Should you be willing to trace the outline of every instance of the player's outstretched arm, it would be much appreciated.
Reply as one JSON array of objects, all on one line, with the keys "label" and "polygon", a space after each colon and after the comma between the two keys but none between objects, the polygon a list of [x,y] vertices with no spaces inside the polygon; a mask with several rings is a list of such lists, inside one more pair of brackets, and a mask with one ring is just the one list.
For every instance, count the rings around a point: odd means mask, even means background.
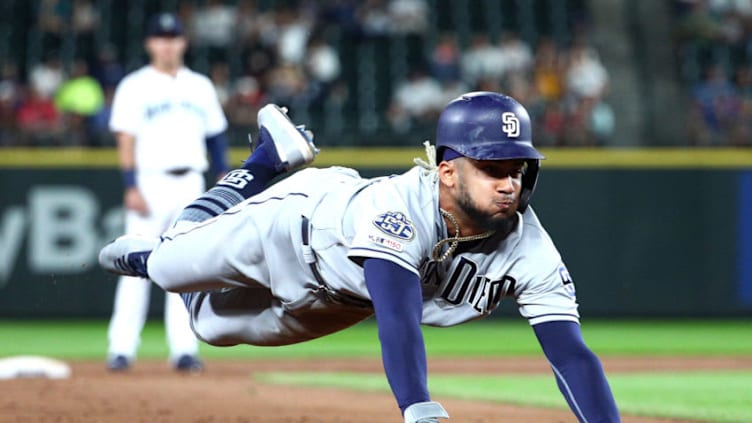
[{"label": "player's outstretched arm", "polygon": [[599,422],[608,423],[621,422],[617,407],[599,359],[585,344],[578,324],[570,321],[553,321],[537,324],[533,328],[546,356],[550,363],[560,390],[574,413],[581,422]]},{"label": "player's outstretched arm", "polygon": [[364,261],[365,280],[374,306],[382,352],[382,359],[386,375],[395,397],[407,423],[426,423],[437,422],[439,417],[449,417],[440,404],[430,401],[427,385],[427,371],[425,347],[420,326],[422,315],[422,296],[419,279],[417,275],[387,260],[370,258]]}]

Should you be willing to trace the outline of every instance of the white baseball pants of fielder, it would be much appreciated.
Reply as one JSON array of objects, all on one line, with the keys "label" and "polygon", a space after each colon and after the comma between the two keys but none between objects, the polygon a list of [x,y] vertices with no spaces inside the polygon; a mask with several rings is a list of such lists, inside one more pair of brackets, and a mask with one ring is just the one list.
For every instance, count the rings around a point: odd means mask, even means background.
[{"label": "white baseball pants of fielder", "polygon": [[[157,238],[173,223],[184,207],[204,192],[205,185],[203,175],[193,170],[178,176],[156,171],[138,173],[137,184],[149,207],[150,213],[144,216],[130,210],[126,211],[125,232],[129,234],[139,234]],[[135,357],[140,343],[140,336],[147,317],[152,286],[150,281],[142,278],[122,276],[119,280],[116,291],[112,316],[108,331],[109,355],[124,355],[128,357]],[[195,355],[198,351],[198,341],[190,328],[189,317],[181,298],[178,294],[166,293],[164,309],[164,317],[167,342],[172,361],[184,354]]]}]

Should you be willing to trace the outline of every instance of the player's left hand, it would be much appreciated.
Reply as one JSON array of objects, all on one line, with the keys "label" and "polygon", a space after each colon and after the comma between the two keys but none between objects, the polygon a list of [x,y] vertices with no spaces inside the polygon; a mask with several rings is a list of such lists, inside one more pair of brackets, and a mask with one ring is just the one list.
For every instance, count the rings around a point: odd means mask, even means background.
[{"label": "player's left hand", "polygon": [[438,418],[449,418],[449,415],[440,403],[433,401],[414,403],[406,408],[404,414],[404,419],[405,423],[439,423]]},{"label": "player's left hand", "polygon": [[131,187],[127,188],[124,194],[124,205],[126,209],[135,211],[141,215],[145,216],[149,214],[149,209],[146,201],[141,193],[137,187]]}]

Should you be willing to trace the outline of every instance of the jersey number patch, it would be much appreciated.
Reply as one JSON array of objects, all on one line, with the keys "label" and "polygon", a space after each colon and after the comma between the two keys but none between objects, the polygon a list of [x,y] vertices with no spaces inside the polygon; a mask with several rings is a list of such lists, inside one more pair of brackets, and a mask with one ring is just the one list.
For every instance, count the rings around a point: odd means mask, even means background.
[{"label": "jersey number patch", "polygon": [[576,294],[575,288],[571,277],[565,265],[561,264],[558,271],[560,277],[565,290],[570,297],[575,298]]}]

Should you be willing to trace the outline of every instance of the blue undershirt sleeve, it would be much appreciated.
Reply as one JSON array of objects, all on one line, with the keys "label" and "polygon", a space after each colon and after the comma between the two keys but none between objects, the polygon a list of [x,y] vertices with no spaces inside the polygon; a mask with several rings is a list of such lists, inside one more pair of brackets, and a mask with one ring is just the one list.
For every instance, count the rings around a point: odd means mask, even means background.
[{"label": "blue undershirt sleeve", "polygon": [[373,303],[377,322],[384,370],[393,393],[402,412],[411,404],[430,400],[427,385],[427,370],[425,346],[420,325],[422,314],[422,292],[418,276],[394,263],[383,259],[369,258],[364,261],[365,281]]},{"label": "blue undershirt sleeve", "polygon": [[210,159],[211,167],[210,171],[213,177],[218,177],[229,171],[229,167],[227,159],[228,141],[225,131],[212,136],[206,137],[205,142]]},{"label": "blue undershirt sleeve", "polygon": [[618,410],[600,361],[597,357],[586,345],[582,337],[580,327],[577,323],[569,321],[553,321],[543,323],[533,326],[534,331],[553,370],[559,388],[573,412],[581,422],[593,423],[598,422],[611,423],[620,421]]}]

